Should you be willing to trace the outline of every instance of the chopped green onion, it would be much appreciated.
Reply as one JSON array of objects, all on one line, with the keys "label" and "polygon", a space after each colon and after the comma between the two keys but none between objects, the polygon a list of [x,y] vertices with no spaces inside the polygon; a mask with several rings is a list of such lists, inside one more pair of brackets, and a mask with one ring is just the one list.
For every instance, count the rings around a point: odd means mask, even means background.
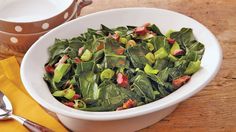
[{"label": "chopped green onion", "polygon": [[150,51],[153,51],[154,49],[154,47],[152,43],[147,43],[147,45]]},{"label": "chopped green onion", "polygon": [[66,74],[70,67],[70,64],[59,64],[56,68],[54,72],[53,81],[57,83],[61,81],[62,77]]},{"label": "chopped green onion", "polygon": [[132,35],[127,35],[126,37],[127,41],[132,39],[131,36]]},{"label": "chopped green onion", "polygon": [[157,74],[159,71],[157,69],[153,69],[149,64],[146,64],[144,69],[145,73],[150,74]]},{"label": "chopped green onion", "polygon": [[128,40],[126,38],[122,38],[122,36],[119,40],[120,43],[125,44],[126,44]]},{"label": "chopped green onion", "polygon": [[59,91],[55,91],[53,94],[53,96],[58,97],[63,97],[65,94],[65,90],[61,90]]},{"label": "chopped green onion", "polygon": [[84,101],[80,100],[74,100],[75,103],[73,107],[77,109],[82,108],[86,108],[86,103]]},{"label": "chopped green onion", "polygon": [[89,61],[92,57],[92,53],[87,49],[86,49],[81,57],[81,60],[84,61]]},{"label": "chopped green onion", "polygon": [[102,81],[105,79],[110,79],[114,76],[115,72],[113,70],[109,69],[105,69],[101,74],[100,77]]},{"label": "chopped green onion", "polygon": [[171,48],[170,51],[170,52],[173,56],[175,51],[176,50],[180,49],[180,47],[178,43],[176,41]]},{"label": "chopped green onion", "polygon": [[198,59],[197,61],[193,62],[195,61],[191,61],[188,66],[184,73],[184,74],[188,74],[188,75],[192,74],[196,72],[200,69],[200,65],[201,63]]},{"label": "chopped green onion", "polygon": [[150,52],[146,54],[145,57],[151,64],[155,63],[155,55],[154,57],[153,53]]},{"label": "chopped green onion", "polygon": [[64,97],[70,100],[72,99],[75,94],[75,91],[69,88],[70,89],[67,89],[65,94]]},{"label": "chopped green onion", "polygon": [[155,57],[155,59],[163,59],[167,57],[168,55],[167,51],[162,47],[154,53]]}]

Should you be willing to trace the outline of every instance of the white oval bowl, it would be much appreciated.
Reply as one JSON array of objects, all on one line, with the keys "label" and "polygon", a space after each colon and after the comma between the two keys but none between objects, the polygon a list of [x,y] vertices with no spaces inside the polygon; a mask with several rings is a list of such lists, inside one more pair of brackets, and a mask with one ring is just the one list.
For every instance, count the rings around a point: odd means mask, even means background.
[{"label": "white oval bowl", "polygon": [[[167,10],[152,8],[124,8],[122,9],[116,9],[98,12],[85,16],[79,18],[64,24],[52,30],[39,39],[29,50],[24,57],[21,66],[21,76],[24,86],[32,97],[41,105],[47,109],[57,114],[62,123],[72,130],[77,131],[134,131],[148,126],[160,120],[172,112],[178,104],[197,93],[213,79],[220,67],[222,59],[222,53],[220,45],[214,35],[204,26],[195,20],[182,14]],[[44,69],[44,65],[47,61],[49,57],[48,52],[48,47],[53,45],[55,37],[62,39],[75,37],[84,32],[89,28],[100,29],[100,23],[112,28],[119,26],[132,25],[142,25],[147,22],[154,23],[160,28],[163,33],[170,29],[179,30],[183,27],[188,27],[193,29],[193,32],[196,38],[205,45],[205,52],[202,59],[201,69],[193,75],[190,81],[179,89],[166,97],[151,103],[142,106],[120,111],[108,112],[91,112],[76,110],[68,107],[57,101],[51,94],[46,84],[43,79]]]}]

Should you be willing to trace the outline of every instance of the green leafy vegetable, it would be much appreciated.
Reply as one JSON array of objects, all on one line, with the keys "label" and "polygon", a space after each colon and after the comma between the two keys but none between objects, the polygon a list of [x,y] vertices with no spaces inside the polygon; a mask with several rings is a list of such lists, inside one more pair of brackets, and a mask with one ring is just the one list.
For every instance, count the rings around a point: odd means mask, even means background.
[{"label": "green leafy vegetable", "polygon": [[176,40],[180,46],[182,50],[183,49],[187,51],[187,52],[189,51],[193,51],[197,53],[199,61],[201,59],[204,52],[204,45],[196,40],[193,34],[192,29],[188,28],[182,28],[179,32],[175,32],[171,33],[170,37]]},{"label": "green leafy vegetable", "polygon": [[54,44],[48,48],[50,58],[45,65],[45,73],[43,77],[49,88],[53,96],[58,100],[64,104],[75,109],[87,111],[112,111],[126,109],[146,104],[157,100],[169,95],[176,90],[176,85],[180,86],[181,77],[188,76],[188,78],[199,70],[201,66],[201,59],[204,53],[204,45],[196,40],[193,34],[192,29],[188,28],[183,28],[179,31],[169,30],[164,36],[156,24],[146,24],[143,26],[123,26],[111,28],[101,24],[101,29],[94,29],[88,28],[86,32],[71,39],[56,39]]},{"label": "green leafy vegetable", "polygon": [[94,71],[95,67],[95,62],[94,61],[91,61],[87,62],[81,62],[78,64],[77,65],[75,71],[76,74],[79,74],[83,72]]},{"label": "green leafy vegetable", "polygon": [[107,68],[122,67],[128,67],[127,61],[126,60],[126,56],[122,55],[116,54],[116,51],[122,48],[123,50],[123,47],[122,47],[114,40],[110,38],[107,38],[105,44],[105,67]]},{"label": "green leafy vegetable", "polygon": [[133,83],[131,87],[137,95],[143,98],[145,103],[151,102],[155,100],[155,96],[154,91],[151,84],[150,80],[148,79],[146,75],[142,74],[143,75],[137,75],[135,78]]},{"label": "green leafy vegetable", "polygon": [[131,47],[127,49],[127,54],[129,57],[131,61],[133,66],[137,68],[145,68],[143,67],[147,64],[145,63],[149,63],[145,56],[148,52],[144,47],[140,46],[134,46],[136,47]]},{"label": "green leafy vegetable", "polygon": [[99,95],[99,91],[100,91],[98,88],[98,86],[96,82],[97,75],[92,72],[89,72],[81,74],[81,76],[79,78],[80,89],[84,99],[88,101],[93,100],[97,100]]},{"label": "green leafy vegetable", "polygon": [[170,46],[168,42],[166,37],[162,36],[155,36],[157,37],[153,37],[151,40],[151,41],[154,46],[154,50],[156,51],[162,47],[163,48],[168,52],[169,52],[170,48]]},{"label": "green leafy vegetable", "polygon": [[147,28],[152,31],[158,35],[163,36],[164,36],[161,32],[159,28],[154,24],[153,24]]},{"label": "green leafy vegetable", "polygon": [[174,30],[168,30],[165,35],[167,38],[170,38],[170,34],[174,32]]}]

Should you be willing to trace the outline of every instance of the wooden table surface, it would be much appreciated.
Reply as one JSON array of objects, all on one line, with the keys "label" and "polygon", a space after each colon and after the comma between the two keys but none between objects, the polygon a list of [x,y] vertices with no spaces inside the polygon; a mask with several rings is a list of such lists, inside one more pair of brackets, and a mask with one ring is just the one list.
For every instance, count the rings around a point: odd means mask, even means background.
[{"label": "wooden table surface", "polygon": [[[91,6],[87,7],[83,10],[81,15],[84,15],[102,10],[125,7],[154,7],[167,9],[179,12],[187,15],[199,21],[209,28],[217,37],[223,49],[224,57],[222,66],[216,78],[203,90],[194,96],[182,103],[180,105],[173,113],[161,121],[151,126],[139,131],[144,132],[166,131],[171,132],[175,131],[180,132],[193,132],[197,131],[202,132],[206,131],[213,132],[219,132],[223,131],[232,132],[236,132],[236,0],[207,0],[209,1],[201,0],[94,0],[94,2]],[[15,55],[20,63],[24,54],[13,51],[0,44],[0,60],[10,56]]]}]

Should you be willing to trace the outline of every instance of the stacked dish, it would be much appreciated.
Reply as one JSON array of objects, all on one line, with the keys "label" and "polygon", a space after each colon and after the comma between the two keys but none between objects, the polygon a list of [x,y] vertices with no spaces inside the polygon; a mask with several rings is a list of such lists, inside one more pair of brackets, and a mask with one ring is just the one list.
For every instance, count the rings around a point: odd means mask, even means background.
[{"label": "stacked dish", "polygon": [[82,8],[92,3],[92,1],[88,0],[76,1],[78,0],[43,0],[39,1],[31,0],[25,0],[21,1],[15,0],[0,0],[1,5],[0,6],[0,44],[3,44],[16,51],[25,52],[38,38],[57,26],[62,24],[75,18],[79,15]]}]

